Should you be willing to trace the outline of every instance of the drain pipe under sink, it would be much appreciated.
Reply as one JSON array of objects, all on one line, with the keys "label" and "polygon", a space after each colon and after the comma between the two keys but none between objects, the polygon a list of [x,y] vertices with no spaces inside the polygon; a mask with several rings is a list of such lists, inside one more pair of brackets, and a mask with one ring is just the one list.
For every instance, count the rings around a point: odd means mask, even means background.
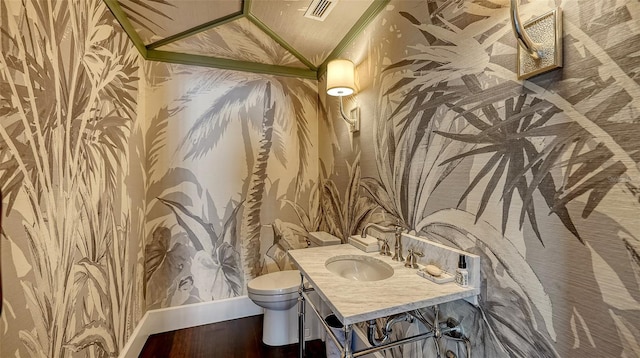
[{"label": "drain pipe under sink", "polygon": [[395,315],[386,321],[385,327],[382,330],[383,336],[380,338],[375,337],[375,329],[376,325],[375,320],[371,320],[367,322],[367,335],[369,342],[372,346],[379,346],[389,342],[392,331],[392,327],[396,324],[405,321],[411,323],[413,322],[413,318],[410,314],[406,313]]},{"label": "drain pipe under sink", "polygon": [[[467,358],[471,357],[471,345],[469,340],[465,335],[459,322],[454,319],[450,318],[442,322],[439,321],[439,306],[434,306],[435,315],[434,324],[430,324],[418,311],[413,312],[408,312],[391,316],[382,329],[382,337],[376,337],[376,320],[371,320],[367,321],[367,337],[369,342],[373,347],[365,351],[370,352],[387,349],[395,346],[433,337],[436,351],[437,358],[441,356],[439,340],[442,338],[464,343]],[[427,328],[429,332],[421,334],[411,337],[407,337],[394,342],[390,342],[390,336],[393,330],[393,326],[398,323],[405,322],[413,323],[415,318]],[[446,357],[449,357],[453,352],[447,351]]]}]

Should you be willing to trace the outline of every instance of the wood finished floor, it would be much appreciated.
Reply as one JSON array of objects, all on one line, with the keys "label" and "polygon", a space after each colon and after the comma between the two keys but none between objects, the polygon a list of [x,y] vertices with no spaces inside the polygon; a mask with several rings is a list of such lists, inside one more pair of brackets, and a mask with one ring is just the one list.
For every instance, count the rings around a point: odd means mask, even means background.
[{"label": "wood finished floor", "polygon": [[[298,344],[279,347],[271,347],[262,343],[262,329],[263,315],[249,317],[152,335],[148,339],[139,357],[144,358],[197,358],[201,357],[214,358],[296,358],[298,353]],[[324,342],[316,340],[306,343],[306,358],[326,358]]]}]

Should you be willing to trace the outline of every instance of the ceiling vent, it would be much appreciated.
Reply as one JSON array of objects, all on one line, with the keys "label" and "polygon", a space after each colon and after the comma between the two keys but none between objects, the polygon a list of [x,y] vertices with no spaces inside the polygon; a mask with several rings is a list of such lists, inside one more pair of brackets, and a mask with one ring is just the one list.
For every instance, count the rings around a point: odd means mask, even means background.
[{"label": "ceiling vent", "polygon": [[305,17],[320,21],[324,21],[329,14],[337,4],[338,0],[313,0],[303,16]]}]

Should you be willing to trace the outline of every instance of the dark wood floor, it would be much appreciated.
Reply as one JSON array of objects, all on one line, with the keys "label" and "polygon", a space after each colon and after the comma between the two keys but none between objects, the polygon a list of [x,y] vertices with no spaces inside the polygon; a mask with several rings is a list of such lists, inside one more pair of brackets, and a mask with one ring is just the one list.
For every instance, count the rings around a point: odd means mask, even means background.
[{"label": "dark wood floor", "polygon": [[[146,358],[196,358],[200,357],[215,358],[290,358],[297,358],[298,350],[297,344],[280,347],[271,347],[262,343],[262,325],[263,315],[249,317],[174,331],[151,335],[148,339],[139,357]],[[324,342],[317,340],[306,343],[306,358],[322,358],[326,357]]]}]

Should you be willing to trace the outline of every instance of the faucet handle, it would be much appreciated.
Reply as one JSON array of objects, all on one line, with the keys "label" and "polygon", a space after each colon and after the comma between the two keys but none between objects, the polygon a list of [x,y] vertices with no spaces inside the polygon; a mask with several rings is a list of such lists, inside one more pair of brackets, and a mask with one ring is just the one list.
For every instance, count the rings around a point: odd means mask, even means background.
[{"label": "faucet handle", "polygon": [[417,269],[418,267],[417,263],[416,262],[416,256],[421,257],[425,255],[421,252],[417,251],[413,248],[408,250],[408,255],[405,262],[404,266],[408,268],[413,268]]},{"label": "faucet handle", "polygon": [[387,256],[391,256],[390,247],[388,241],[388,239],[379,239],[377,240],[382,242],[382,245],[380,249],[380,255]]}]

